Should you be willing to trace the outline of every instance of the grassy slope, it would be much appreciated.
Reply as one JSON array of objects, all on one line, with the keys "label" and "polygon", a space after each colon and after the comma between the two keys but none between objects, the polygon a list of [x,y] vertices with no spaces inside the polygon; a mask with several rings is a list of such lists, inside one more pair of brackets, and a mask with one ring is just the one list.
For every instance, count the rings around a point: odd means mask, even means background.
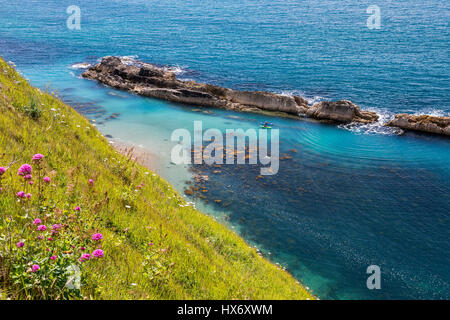
[{"label": "grassy slope", "polygon": [[[45,154],[47,172],[53,172],[53,198],[56,202],[82,206],[82,214],[93,219],[96,229],[103,233],[105,256],[100,264],[86,264],[86,283],[82,292],[87,298],[102,299],[303,299],[312,297],[293,277],[261,257],[238,236],[224,226],[189,206],[180,207],[186,202],[169,184],[157,176],[116,152],[91,124],[83,117],[57,99],[34,88],[0,58],[0,165],[7,166],[13,159],[17,160],[6,178],[12,180],[20,164],[29,162],[34,153]],[[143,275],[144,271],[143,262],[149,249],[147,244],[152,240],[156,248],[167,248],[163,263],[173,263],[167,277],[153,281]],[[0,219],[5,219],[6,212],[14,216],[14,197],[0,196]],[[24,112],[23,106],[29,105],[34,98],[43,113],[38,120],[34,120]],[[95,179],[95,186],[93,190],[86,185],[89,178]],[[146,185],[138,193],[134,190],[142,181]],[[70,179],[72,169],[76,179]],[[18,190],[10,190],[11,194]]]}]

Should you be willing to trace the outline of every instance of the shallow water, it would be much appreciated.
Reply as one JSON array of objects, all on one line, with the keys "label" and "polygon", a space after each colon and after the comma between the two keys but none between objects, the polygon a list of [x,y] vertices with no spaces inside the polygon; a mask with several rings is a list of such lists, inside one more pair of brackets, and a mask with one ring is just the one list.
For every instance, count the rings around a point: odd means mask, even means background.
[{"label": "shallow water", "polygon": [[[78,78],[81,71],[71,66],[86,61],[93,63],[102,55],[138,55],[141,60],[179,67],[179,76],[241,89],[300,93],[312,101],[347,98],[367,109],[373,109],[383,114],[385,120],[397,112],[450,114],[449,36],[448,23],[450,4],[439,1],[378,1],[382,14],[382,29],[370,31],[366,26],[368,1],[211,1],[79,1],[82,12],[82,31],[69,31],[65,25],[67,1],[28,1],[26,7],[20,2],[0,1],[0,55],[16,63],[19,69],[33,84],[43,88],[49,85],[88,117],[95,120],[100,132],[119,140],[141,145],[155,153],[163,162],[157,171],[182,191],[191,174],[187,167],[170,164],[171,132],[179,127],[193,130],[193,120],[202,120],[204,128],[257,128],[266,117],[212,109],[212,114],[195,111],[195,107],[182,106],[121,92]],[[202,166],[201,170],[211,178],[206,184],[208,205],[197,199],[200,208],[228,224],[275,262],[279,262],[322,298],[450,298],[450,288],[450,141],[446,138],[408,133],[400,136],[393,130],[379,126],[333,126],[271,117],[274,126],[280,130],[280,151],[293,157],[282,161],[278,175],[257,179],[259,168],[250,166],[222,166],[220,173],[212,173],[214,169]],[[382,274],[382,289],[371,291],[366,288],[366,267],[372,264],[380,265]],[[104,120],[113,113],[119,113],[117,119]]]}]

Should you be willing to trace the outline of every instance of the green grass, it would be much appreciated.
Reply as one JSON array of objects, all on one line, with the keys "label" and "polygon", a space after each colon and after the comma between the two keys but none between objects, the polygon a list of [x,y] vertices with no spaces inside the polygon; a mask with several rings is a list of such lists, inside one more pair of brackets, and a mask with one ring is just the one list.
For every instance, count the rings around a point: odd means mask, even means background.
[{"label": "green grass", "polygon": [[[44,290],[27,290],[12,278],[11,265],[35,259],[24,254],[19,262],[17,257],[22,252],[13,245],[22,238],[27,238],[26,245],[32,242],[34,230],[30,219],[43,214],[50,222],[59,219],[70,225],[70,221],[76,221],[64,230],[65,240],[59,239],[58,246],[53,249],[62,257],[78,256],[78,247],[66,254],[60,252],[64,246],[85,241],[83,234],[103,233],[102,247],[106,256],[82,264],[83,285],[81,291],[82,297],[90,299],[299,299],[314,298],[289,274],[262,257],[240,237],[210,217],[186,205],[185,200],[163,179],[114,150],[100,133],[82,116],[53,96],[31,86],[11,67],[0,58],[0,166],[9,167],[2,180],[3,190],[0,195],[0,290],[3,300],[6,295],[14,299],[37,299],[53,297]],[[24,188],[16,172],[22,163],[30,163],[34,153],[44,154],[42,174],[52,177],[50,185],[46,186],[41,199],[37,197],[37,181],[29,188],[34,197],[27,202],[17,202],[16,193]],[[36,244],[35,255],[44,257],[42,264],[50,263]],[[81,211],[78,216],[71,213],[74,206],[81,206]],[[39,276],[24,271],[22,282],[32,276]],[[94,186],[89,186],[88,179],[95,180]],[[143,189],[136,188],[143,182]]]}]

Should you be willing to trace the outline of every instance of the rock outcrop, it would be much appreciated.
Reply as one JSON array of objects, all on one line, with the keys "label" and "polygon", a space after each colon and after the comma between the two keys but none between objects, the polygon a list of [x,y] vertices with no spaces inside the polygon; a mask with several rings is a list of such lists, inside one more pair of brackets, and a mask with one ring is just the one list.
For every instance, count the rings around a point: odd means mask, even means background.
[{"label": "rock outcrop", "polygon": [[339,100],[341,101],[331,102],[325,101],[317,103],[313,106],[309,108],[305,112],[307,116],[317,119],[323,119],[336,121],[341,122],[354,122],[370,123],[378,120],[379,117],[376,113],[368,111],[361,111],[360,107],[350,101],[344,100]]},{"label": "rock outcrop", "polygon": [[425,115],[417,115],[401,114],[397,114],[394,119],[385,125],[393,127],[398,127],[402,129],[431,133],[450,136],[450,117],[440,117]]},{"label": "rock outcrop", "polygon": [[111,56],[103,58],[100,63],[87,69],[82,75],[86,78],[93,79],[112,87],[133,92],[140,95],[157,98],[180,103],[209,107],[222,108],[240,111],[262,111],[279,112],[296,116],[304,115],[321,120],[330,120],[342,122],[349,122],[353,121],[364,122],[374,121],[378,118],[374,113],[361,111],[359,107],[349,101],[327,102],[322,102],[310,107],[304,98],[297,96],[289,96],[259,91],[239,91],[208,84],[178,80],[173,72],[165,68],[156,66],[152,64]]},{"label": "rock outcrop", "polygon": [[86,78],[93,79],[112,87],[133,92],[145,96],[152,97],[185,104],[245,111],[255,111],[259,110],[276,111],[297,115],[301,110],[295,98],[266,92],[260,92],[238,91],[207,84],[199,83],[192,81],[181,81],[177,79],[174,73],[164,68],[138,61],[130,62],[117,57],[108,56],[103,58],[101,62],[85,71],[82,76]]},{"label": "rock outcrop", "polygon": [[[274,112],[294,116],[302,116],[315,119],[343,123],[355,122],[366,123],[376,122],[380,117],[374,112],[360,110],[359,106],[348,100],[333,101],[325,101],[309,106],[307,101],[299,96],[289,96],[259,91],[244,91],[234,90],[218,86],[190,81],[181,81],[169,69],[151,64],[126,58],[107,56],[102,59],[100,63],[90,67],[81,75],[86,78],[96,80],[102,83],[115,88],[125,90],[141,95],[181,103],[206,107],[222,108],[239,111],[257,112],[264,111]],[[387,126],[398,127],[404,129],[446,135],[450,135],[450,117],[437,117],[425,115],[418,115],[398,114]]]}]

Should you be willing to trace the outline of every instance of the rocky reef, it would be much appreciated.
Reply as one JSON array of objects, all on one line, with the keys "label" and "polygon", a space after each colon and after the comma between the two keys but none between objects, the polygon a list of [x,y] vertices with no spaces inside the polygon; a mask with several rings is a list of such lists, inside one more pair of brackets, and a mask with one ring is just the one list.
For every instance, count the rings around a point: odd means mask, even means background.
[{"label": "rocky reef", "polygon": [[450,136],[450,117],[440,117],[425,115],[417,115],[401,114],[397,114],[394,119],[387,123],[386,126],[398,127],[405,130],[410,130],[437,134]]},{"label": "rocky reef", "polygon": [[342,122],[358,121],[363,122],[375,121],[378,117],[375,113],[362,111],[359,107],[349,101],[327,102],[322,102],[310,107],[304,98],[297,96],[289,96],[260,91],[242,91],[225,88],[218,86],[190,81],[182,81],[176,78],[175,74],[166,68],[139,61],[131,61],[118,57],[109,56],[102,58],[100,63],[88,68],[82,75],[85,78],[96,80],[111,87],[129,91],[140,95],[162,99],[175,102],[193,105],[251,112],[260,111],[279,112],[297,116],[302,115],[321,120],[330,120]]},{"label": "rocky reef", "polygon": [[[112,56],[106,56],[97,64],[88,68],[82,75],[85,78],[95,80],[111,87],[132,92],[144,96],[151,97],[184,104],[249,112],[268,112],[278,115],[282,114],[300,118],[305,117],[325,121],[343,123],[358,122],[366,124],[376,122],[380,117],[374,112],[361,110],[359,106],[348,100],[332,101],[323,101],[310,106],[306,100],[299,96],[290,96],[260,91],[240,91],[209,84],[179,80],[170,69],[139,61]],[[399,114],[386,125],[402,128],[402,129],[449,135],[449,117],[416,116],[403,114]]]}]

